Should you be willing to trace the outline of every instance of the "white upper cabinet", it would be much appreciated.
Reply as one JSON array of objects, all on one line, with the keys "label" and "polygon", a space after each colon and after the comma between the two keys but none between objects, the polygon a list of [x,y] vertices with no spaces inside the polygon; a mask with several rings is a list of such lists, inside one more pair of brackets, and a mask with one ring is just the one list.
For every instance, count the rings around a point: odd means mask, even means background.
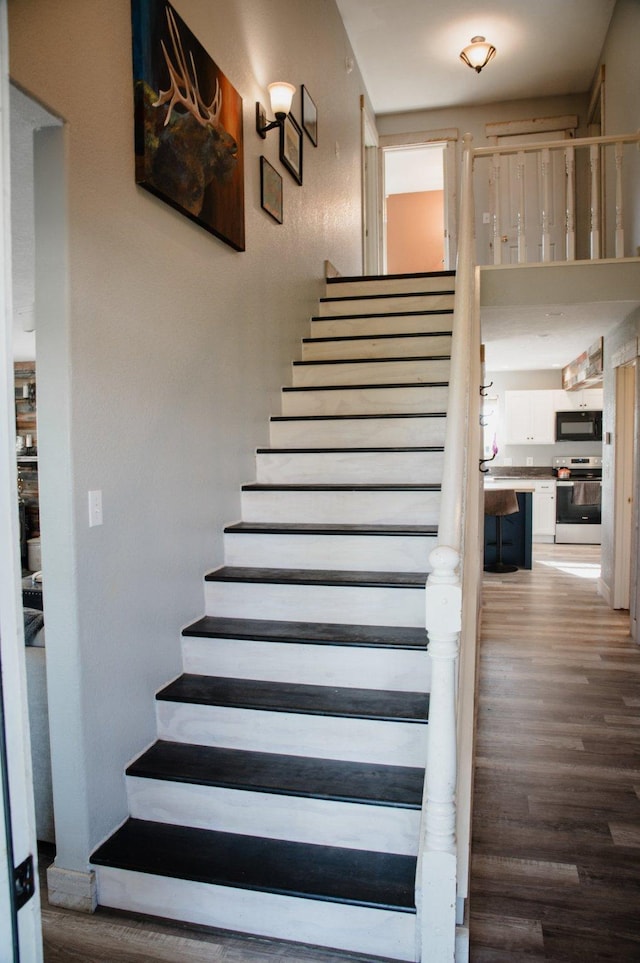
[{"label": "white upper cabinet", "polygon": [[506,444],[515,445],[549,445],[555,443],[554,391],[505,391]]},{"label": "white upper cabinet", "polygon": [[600,388],[589,388],[587,389],[568,391],[560,390],[553,392],[555,410],[561,411],[584,410],[603,410],[603,390]]}]

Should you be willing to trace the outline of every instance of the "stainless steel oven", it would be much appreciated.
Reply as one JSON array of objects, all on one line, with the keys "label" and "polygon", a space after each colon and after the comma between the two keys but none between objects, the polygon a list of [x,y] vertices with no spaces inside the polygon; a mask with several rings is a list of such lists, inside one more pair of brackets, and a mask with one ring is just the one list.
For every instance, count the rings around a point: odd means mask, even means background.
[{"label": "stainless steel oven", "polygon": [[558,479],[556,489],[556,520],[555,539],[556,543],[601,544],[601,500],[602,458],[598,456],[568,456],[553,458],[553,473]]}]

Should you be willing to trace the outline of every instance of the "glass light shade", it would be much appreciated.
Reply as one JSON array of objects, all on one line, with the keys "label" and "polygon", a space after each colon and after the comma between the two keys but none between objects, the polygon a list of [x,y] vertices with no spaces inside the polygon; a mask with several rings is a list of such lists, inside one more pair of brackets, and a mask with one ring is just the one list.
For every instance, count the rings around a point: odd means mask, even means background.
[{"label": "glass light shade", "polygon": [[290,112],[292,99],[296,89],[294,85],[284,82],[275,82],[268,85],[272,111],[275,116],[282,115],[286,115]]},{"label": "glass light shade", "polygon": [[461,51],[460,58],[470,67],[479,73],[496,55],[496,48],[486,41],[484,37],[480,36],[472,37],[471,43]]}]

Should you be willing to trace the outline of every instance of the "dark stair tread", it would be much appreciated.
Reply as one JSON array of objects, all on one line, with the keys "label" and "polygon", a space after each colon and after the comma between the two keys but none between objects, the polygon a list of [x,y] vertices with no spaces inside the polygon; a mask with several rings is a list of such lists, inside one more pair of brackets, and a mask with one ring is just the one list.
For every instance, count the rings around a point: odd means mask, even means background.
[{"label": "dark stair tread", "polygon": [[328,303],[340,301],[368,301],[381,300],[389,298],[435,297],[445,295],[455,295],[455,291],[452,287],[444,290],[432,291],[398,292],[389,292],[369,294],[358,294],[339,296],[326,296],[319,299],[320,303]]},{"label": "dark stair tread", "polygon": [[384,491],[396,493],[404,491],[416,492],[441,491],[441,484],[437,483],[415,484],[386,484],[382,483],[367,485],[345,484],[278,484],[254,483],[242,484],[241,491],[285,491],[289,492],[294,491],[348,492],[361,493]]},{"label": "dark stair tread", "polygon": [[424,419],[445,418],[447,412],[392,413],[370,414],[339,414],[317,415],[279,416],[270,417],[270,422],[316,422],[333,421],[342,422],[351,420],[355,421]]},{"label": "dark stair tread", "polygon": [[411,382],[373,383],[326,385],[298,386],[284,386],[281,391],[286,392],[350,390],[391,389],[398,389],[417,388],[424,389],[444,387],[449,388],[449,381],[435,381],[433,382]]},{"label": "dark stair tread", "polygon": [[418,810],[421,808],[424,771],[417,768],[286,755],[179,743],[159,740],[127,768],[127,775],[139,777],[239,790]]},{"label": "dark stair tread", "polygon": [[331,623],[311,623],[294,621],[257,620],[225,618],[206,615],[183,629],[182,635],[190,637],[219,638],[243,640],[284,642],[401,649],[425,649],[427,644],[427,629],[415,627],[400,627]]},{"label": "dark stair tread", "polygon": [[360,282],[368,282],[411,279],[423,278],[452,277],[456,276],[456,270],[443,270],[439,271],[399,273],[391,274],[359,275],[353,276],[342,276],[330,277],[325,279],[328,285],[332,285],[341,283]]},{"label": "dark stair tread", "polygon": [[302,344],[313,344],[318,343],[355,341],[376,340],[429,338],[446,336],[451,337],[452,333],[450,329],[449,331],[421,332],[405,332],[374,334],[347,335],[337,336],[311,337],[306,337],[302,339]]},{"label": "dark stair tread", "polygon": [[425,693],[363,689],[205,676],[185,673],[156,693],[156,700],[257,710],[362,719],[424,723],[428,721],[429,694]]},{"label": "dark stair tread", "polygon": [[442,354],[442,355],[383,357],[370,357],[335,359],[303,360],[297,360],[292,362],[294,367],[306,367],[314,365],[325,366],[347,364],[359,364],[376,363],[403,362],[411,363],[420,362],[443,361],[451,361],[451,355]]},{"label": "dark stair tread", "polygon": [[359,524],[333,524],[291,523],[261,523],[239,522],[225,527],[224,533],[253,534],[291,534],[342,535],[381,536],[421,536],[437,534],[437,525],[381,525]]},{"label": "dark stair tread", "polygon": [[400,572],[356,571],[326,570],[322,569],[288,569],[235,566],[223,566],[205,575],[205,581],[251,582],[308,585],[335,585],[369,587],[411,588],[424,589],[428,573]]},{"label": "dark stair tread", "polygon": [[[427,310],[419,309],[399,311],[361,311],[357,313],[350,312],[346,314],[322,316],[312,316],[311,321],[316,322],[321,322],[351,320],[363,320],[384,318],[389,319],[432,316],[443,315],[454,315],[454,310],[450,308],[441,308]],[[325,300],[332,301],[350,301],[361,300],[358,298],[334,298]],[[453,293],[451,292],[436,292],[442,294]],[[372,296],[364,296],[368,300]],[[453,333],[449,331],[445,333]]]},{"label": "dark stair tread", "polygon": [[91,861],[94,865],[109,866],[131,871],[284,895],[409,912],[414,912],[415,858],[411,857],[240,835],[131,819],[93,853]]},{"label": "dark stair tread", "polygon": [[443,445],[437,446],[384,446],[380,447],[370,446],[356,447],[352,446],[346,447],[315,447],[301,448],[279,447],[257,448],[257,454],[300,454],[343,453],[413,453],[440,452],[444,450]]}]

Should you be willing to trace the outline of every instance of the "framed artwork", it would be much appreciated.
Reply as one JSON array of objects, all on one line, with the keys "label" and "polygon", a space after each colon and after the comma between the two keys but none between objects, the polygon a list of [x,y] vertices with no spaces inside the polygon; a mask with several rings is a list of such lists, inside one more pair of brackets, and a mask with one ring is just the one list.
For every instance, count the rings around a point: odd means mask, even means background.
[{"label": "framed artwork", "polygon": [[268,161],[264,156],[260,157],[261,207],[279,223],[283,224],[283,184],[282,177]]},{"label": "framed artwork", "polygon": [[302,111],[302,127],[314,146],[317,146],[318,141],[317,118],[317,108],[306,87],[303,85],[301,89]]},{"label": "framed artwork", "polygon": [[303,180],[303,154],[302,131],[292,114],[288,114],[280,127],[280,160],[300,186]]},{"label": "framed artwork", "polygon": [[164,0],[132,0],[134,107],[135,129],[135,175],[137,183],[238,251],[245,250],[243,128],[242,100],[231,83],[169,3]]}]

